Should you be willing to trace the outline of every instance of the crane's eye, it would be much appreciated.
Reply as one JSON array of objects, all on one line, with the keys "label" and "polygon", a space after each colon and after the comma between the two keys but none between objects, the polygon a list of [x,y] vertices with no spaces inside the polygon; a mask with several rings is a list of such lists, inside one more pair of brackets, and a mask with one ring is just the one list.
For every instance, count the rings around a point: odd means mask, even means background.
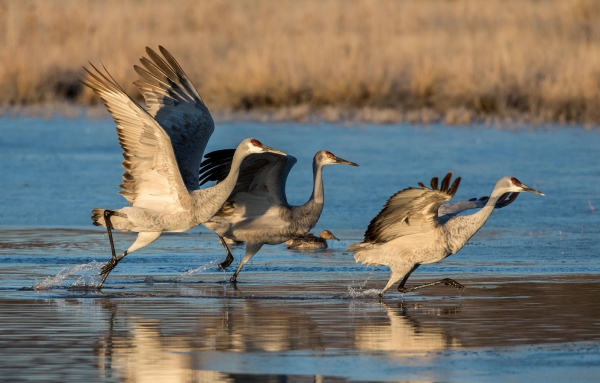
[{"label": "crane's eye", "polygon": [[517,178],[513,177],[512,176],[511,180],[513,184],[520,187],[522,184]]},{"label": "crane's eye", "polygon": [[327,151],[326,154],[326,156],[333,159],[334,158],[336,157],[332,154],[333,153]]},{"label": "crane's eye", "polygon": [[260,147],[263,146],[260,141],[256,140],[257,139],[252,139],[251,142],[254,146]]}]

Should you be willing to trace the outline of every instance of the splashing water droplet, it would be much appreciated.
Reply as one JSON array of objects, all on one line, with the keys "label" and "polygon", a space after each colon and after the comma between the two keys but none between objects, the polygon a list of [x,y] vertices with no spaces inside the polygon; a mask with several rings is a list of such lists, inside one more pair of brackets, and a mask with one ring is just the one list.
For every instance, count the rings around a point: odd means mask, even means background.
[{"label": "splashing water droplet", "polygon": [[374,269],[372,269],[368,276],[362,283],[357,286],[353,284],[348,286],[348,293],[351,298],[372,297],[378,297],[380,290],[375,289],[371,289],[363,290],[369,280],[373,274]]},{"label": "splashing water droplet", "polygon": [[209,269],[216,268],[220,264],[219,260],[212,260],[193,269],[187,271],[175,278],[174,280],[178,282],[182,281],[184,279],[196,274],[201,273]]},{"label": "splashing water droplet", "polygon": [[41,282],[37,283],[32,286],[32,290],[47,290],[56,286],[62,286],[63,281],[73,274],[79,275],[78,279],[69,286],[72,287],[80,287],[95,286],[97,283],[95,279],[99,276],[103,264],[96,261],[85,264],[81,264],[71,267],[62,269],[61,271],[54,276],[50,276]]},{"label": "splashing water droplet", "polygon": [[356,289],[350,286],[348,288],[349,296],[352,298],[364,298],[362,297],[371,298],[375,298],[379,297],[380,290],[376,289],[370,289],[364,290],[360,289]]}]

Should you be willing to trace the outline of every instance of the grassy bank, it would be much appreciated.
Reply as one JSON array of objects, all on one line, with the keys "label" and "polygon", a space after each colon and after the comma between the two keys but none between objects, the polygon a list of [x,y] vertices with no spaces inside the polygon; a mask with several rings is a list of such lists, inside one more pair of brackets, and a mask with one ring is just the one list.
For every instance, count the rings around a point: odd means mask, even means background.
[{"label": "grassy bank", "polygon": [[138,78],[132,68],[147,46],[163,45],[175,55],[212,109],[242,111],[266,110],[276,116],[279,110],[293,118],[315,111],[326,120],[342,119],[350,115],[368,121],[424,121],[435,119],[458,124],[475,119],[510,118],[541,121],[600,123],[600,2],[592,0],[378,1],[317,0],[313,1],[277,0],[243,1],[117,1],[77,0],[45,1],[0,1],[0,105],[27,105],[68,100],[85,105],[99,101],[77,82],[82,64],[103,62],[117,81],[131,94],[138,94],[131,82]]}]

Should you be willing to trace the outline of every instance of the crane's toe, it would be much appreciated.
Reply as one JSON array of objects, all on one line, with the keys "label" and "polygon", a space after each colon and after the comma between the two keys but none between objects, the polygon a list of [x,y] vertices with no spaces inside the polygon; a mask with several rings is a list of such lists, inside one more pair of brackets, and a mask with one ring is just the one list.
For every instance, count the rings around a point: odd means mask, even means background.
[{"label": "crane's toe", "polygon": [[218,269],[221,270],[226,268],[230,266],[232,263],[234,259],[234,257],[230,254],[228,254],[226,258],[223,262],[219,264]]},{"label": "crane's toe", "polygon": [[450,286],[455,287],[459,289],[463,289],[467,288],[463,285],[454,280],[449,278],[446,278],[442,280],[446,286]]},{"label": "crane's toe", "polygon": [[117,258],[111,258],[107,263],[107,264],[102,267],[100,275],[104,275],[108,274],[115,268],[119,261],[119,259]]}]

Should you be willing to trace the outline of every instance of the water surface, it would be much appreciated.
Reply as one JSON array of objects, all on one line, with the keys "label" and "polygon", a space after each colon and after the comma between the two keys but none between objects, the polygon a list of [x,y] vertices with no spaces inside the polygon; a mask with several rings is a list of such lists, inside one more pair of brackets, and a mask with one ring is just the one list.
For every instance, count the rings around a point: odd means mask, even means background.
[{"label": "water surface", "polygon": [[[147,382],[274,381],[523,381],[596,381],[600,375],[599,246],[600,219],[596,210],[600,205],[599,133],[578,128],[549,127],[517,130],[479,126],[464,128],[437,126],[362,126],[232,123],[218,125],[207,150],[234,147],[242,138],[253,137],[299,158],[287,181],[288,200],[295,205],[305,202],[312,190],[311,157],[322,148],[360,164],[359,168],[332,165],[324,170],[326,205],[315,231],[328,229],[341,239],[325,251],[309,252],[289,251],[282,245],[264,247],[243,269],[236,289],[227,282],[233,270],[219,271],[215,265],[225,256],[216,236],[202,226],[183,233],[166,233],[153,244],[125,258],[112,273],[101,292],[81,288],[98,282],[97,272],[111,255],[104,230],[91,226],[90,213],[93,207],[120,208],[126,201],[118,195],[122,157],[112,122],[105,120],[69,119],[1,118],[0,123],[0,262],[3,271],[0,275],[0,373],[8,380]],[[360,240],[370,220],[394,192],[450,171],[463,178],[456,200],[488,195],[498,179],[508,174],[545,193],[546,197],[523,194],[510,207],[496,211],[482,230],[460,252],[439,263],[420,267],[408,284],[450,277],[468,286],[462,291],[442,286],[402,295],[391,289],[382,302],[373,296],[389,277],[386,267],[366,267],[355,263],[345,246]],[[129,247],[135,235],[116,233],[117,251]],[[244,247],[233,248],[238,262]]]}]

